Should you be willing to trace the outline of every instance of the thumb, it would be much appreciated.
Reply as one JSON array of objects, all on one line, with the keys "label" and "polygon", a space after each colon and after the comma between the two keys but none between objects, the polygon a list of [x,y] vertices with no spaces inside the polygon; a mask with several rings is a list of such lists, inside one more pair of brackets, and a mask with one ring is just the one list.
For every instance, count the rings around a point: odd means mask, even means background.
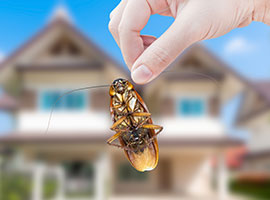
[{"label": "thumb", "polygon": [[161,37],[156,40],[147,48],[145,50],[138,58],[134,63],[131,69],[131,76],[134,82],[138,84],[144,84],[149,82],[158,76],[161,72],[167,68],[169,64],[173,62],[174,60],[183,50],[196,41],[198,41],[198,38],[195,33],[198,32],[198,29],[191,25],[193,24],[187,22],[191,20],[184,20],[182,17],[181,22],[178,18],[175,21],[165,33]]}]

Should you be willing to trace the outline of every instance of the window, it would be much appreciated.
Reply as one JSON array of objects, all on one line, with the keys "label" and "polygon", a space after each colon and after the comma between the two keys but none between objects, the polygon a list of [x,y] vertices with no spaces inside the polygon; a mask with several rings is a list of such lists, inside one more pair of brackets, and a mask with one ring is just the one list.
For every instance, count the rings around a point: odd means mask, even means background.
[{"label": "window", "polygon": [[82,161],[72,161],[68,162],[63,162],[64,168],[66,172],[67,177],[74,178],[72,177],[77,177],[86,178],[90,180],[94,178],[94,167],[92,163],[90,163]]},{"label": "window", "polygon": [[179,100],[178,111],[179,114],[183,116],[200,116],[205,114],[205,100],[201,98],[195,98],[190,97],[192,98],[183,98]]},{"label": "window", "polygon": [[67,161],[63,163],[63,168],[65,172],[66,177],[65,180],[65,192],[67,196],[71,196],[75,198],[77,197],[78,198],[82,196],[86,198],[87,197],[91,198],[94,194],[95,187],[94,181],[95,175],[95,171],[94,166],[92,162],[87,162],[79,160],[78,161],[74,160],[72,161]]},{"label": "window", "polygon": [[54,109],[57,110],[81,110],[85,108],[86,106],[86,94],[83,92],[75,92],[67,95],[61,98],[56,104],[55,103],[57,99],[64,93],[60,91],[46,91],[41,93],[41,106],[43,110],[50,110],[53,106],[55,104],[55,106]]}]

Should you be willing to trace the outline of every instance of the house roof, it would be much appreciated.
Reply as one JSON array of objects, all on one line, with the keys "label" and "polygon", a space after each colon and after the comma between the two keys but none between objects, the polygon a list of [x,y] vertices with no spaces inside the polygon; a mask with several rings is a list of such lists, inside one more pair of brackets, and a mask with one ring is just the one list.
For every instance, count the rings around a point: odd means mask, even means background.
[{"label": "house roof", "polygon": [[269,111],[270,107],[270,80],[262,80],[260,81],[248,82],[247,87],[252,90],[257,96],[263,100],[265,104],[262,108],[253,110],[251,112],[247,112],[246,114],[241,115],[241,113],[240,113],[243,108],[244,105],[248,98],[242,98],[241,101],[237,118],[236,119],[236,123],[239,124],[240,124],[248,120],[253,118],[258,115],[267,111]]},{"label": "house roof", "polygon": [[[233,68],[223,61],[212,52],[203,45],[200,43],[195,43],[184,51],[171,65],[171,66],[175,66],[174,65],[185,60],[185,58],[192,54],[196,52],[200,52],[202,53],[204,57],[206,57],[213,62],[213,66],[217,66],[221,67],[222,70],[224,70],[224,72],[227,72],[231,74],[237,78],[242,82],[246,84],[247,83],[249,83],[249,80],[244,77],[234,70]],[[211,72],[215,75],[216,75],[215,72]]]},{"label": "house roof", "polygon": [[[0,145],[8,145],[31,144],[37,144],[41,143],[44,144],[48,143],[53,144],[58,143],[62,144],[75,143],[86,143],[105,144],[108,137],[107,135],[103,133],[89,134],[85,133],[67,134],[52,133],[48,134],[32,133],[33,134],[27,133],[28,134],[20,133],[9,133],[0,137]],[[194,139],[195,138],[165,138],[159,139],[159,144],[163,146],[180,146],[178,147],[188,146],[201,147],[208,146],[225,147],[238,146],[242,144],[242,141],[226,137],[220,138],[215,138],[211,137],[207,138],[203,137]]]},{"label": "house roof", "polygon": [[34,46],[41,38],[45,36],[48,32],[57,27],[62,26],[68,29],[71,33],[76,35],[79,39],[83,41],[83,43],[94,49],[96,53],[97,53],[105,60],[109,62],[113,63],[113,66],[117,66],[118,71],[119,69],[123,71],[124,73],[129,74],[127,69],[125,68],[119,63],[114,59],[107,54],[97,46],[94,42],[84,35],[75,27],[68,21],[64,18],[62,17],[58,17],[56,18],[55,18],[40,31],[29,40],[16,50],[9,56],[5,58],[5,60],[1,63],[0,64],[0,72],[10,65],[10,63],[14,61],[28,49]]},{"label": "house roof", "polygon": [[5,93],[1,95],[0,98],[0,110],[13,110],[17,108],[18,104],[18,102],[14,98],[10,96]]},{"label": "house roof", "polygon": [[17,70],[20,71],[37,71],[56,70],[78,70],[94,70],[103,69],[104,67],[105,66],[101,64],[103,63],[92,61],[94,62],[88,63],[90,62],[80,63],[75,65],[72,63],[67,63],[61,64],[63,63],[55,64],[43,64],[45,65],[39,64],[35,64],[19,65],[17,66]]},{"label": "house roof", "polygon": [[174,72],[172,73],[171,73],[166,76],[166,80],[169,81],[179,80],[183,81],[187,80],[188,81],[192,80],[193,81],[197,81],[213,79],[215,82],[218,81],[222,80],[224,77],[225,76],[219,73],[212,72],[208,72],[207,75],[202,73],[202,74],[198,72],[199,73],[194,72],[188,73],[190,72],[183,72],[185,73],[179,72],[181,73]]},{"label": "house roof", "polygon": [[256,88],[258,92],[264,96],[265,100],[269,102],[270,105],[270,80],[264,80],[262,81],[258,81],[254,83],[255,87]]},{"label": "house roof", "polygon": [[[187,80],[187,75],[181,75],[181,73],[175,73],[174,69],[178,66],[184,66],[186,61],[194,59],[201,62],[202,66],[195,71],[187,69],[188,74],[189,74],[189,78],[195,79],[206,80],[211,80],[216,86],[220,87],[222,101],[225,102],[230,99],[243,90],[245,86],[249,81],[245,77],[241,75],[237,72],[230,66],[223,61],[215,55],[203,45],[200,43],[196,43],[188,48],[172,63],[170,68],[163,73],[172,72],[174,77],[170,80]],[[202,71],[198,71],[201,67]],[[193,65],[196,66],[196,63]]]},{"label": "house roof", "polygon": [[61,4],[60,4],[56,7],[55,7],[54,11],[50,19],[52,21],[60,19],[64,20],[70,23],[72,22],[72,19],[70,13],[68,11],[67,7],[65,5]]}]

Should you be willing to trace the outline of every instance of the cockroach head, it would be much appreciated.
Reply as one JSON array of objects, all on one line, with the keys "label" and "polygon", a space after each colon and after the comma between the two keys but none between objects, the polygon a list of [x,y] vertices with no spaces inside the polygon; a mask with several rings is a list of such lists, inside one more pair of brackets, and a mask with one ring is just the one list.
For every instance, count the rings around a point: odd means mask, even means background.
[{"label": "cockroach head", "polygon": [[114,80],[111,86],[110,91],[110,95],[112,96],[116,94],[116,93],[123,94],[125,90],[129,90],[133,88],[133,86],[128,80],[121,78]]}]

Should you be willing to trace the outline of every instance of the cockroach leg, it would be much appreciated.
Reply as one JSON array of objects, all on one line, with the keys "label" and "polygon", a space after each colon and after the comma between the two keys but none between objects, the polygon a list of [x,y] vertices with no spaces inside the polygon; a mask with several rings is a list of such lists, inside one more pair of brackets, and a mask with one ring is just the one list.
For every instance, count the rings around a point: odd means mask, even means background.
[{"label": "cockroach leg", "polygon": [[119,132],[115,134],[107,140],[107,144],[121,148],[124,148],[122,145],[114,144],[112,142],[120,137],[121,133],[122,132]]},{"label": "cockroach leg", "polygon": [[112,146],[113,146],[126,150],[130,150],[130,149],[124,146],[117,144],[115,144],[109,143],[108,142],[106,143]]},{"label": "cockroach leg", "polygon": [[115,130],[119,124],[120,125],[126,118],[126,116],[124,116],[122,117],[113,124],[110,129],[113,130]]},{"label": "cockroach leg", "polygon": [[132,150],[130,148],[117,144],[113,144],[112,142],[120,137],[122,132],[119,132],[117,133],[107,140],[107,144],[113,146],[123,149],[128,150]]},{"label": "cockroach leg", "polygon": [[118,138],[119,138],[119,137],[121,134],[121,132],[119,132],[115,134],[107,140],[107,143],[110,144],[115,140]]},{"label": "cockroach leg", "polygon": [[145,117],[145,119],[137,125],[137,129],[142,127],[151,117],[151,113],[147,113],[146,112],[142,113],[133,113],[132,116],[136,116]]},{"label": "cockroach leg", "polygon": [[126,129],[122,128],[117,128],[113,129],[114,131],[123,133],[124,132],[129,132],[130,131],[128,127],[124,128]]},{"label": "cockroach leg", "polygon": [[143,128],[157,130],[157,132],[155,132],[155,134],[151,137],[153,138],[157,136],[163,129],[163,127],[158,125],[150,124],[143,124],[142,127]]},{"label": "cockroach leg", "polygon": [[149,124],[145,124],[141,127],[148,129],[159,130],[152,136],[151,137],[147,142],[146,140],[146,144],[145,147],[146,147],[151,144],[156,137],[163,129],[163,127],[158,125]]},{"label": "cockroach leg", "polygon": [[110,144],[115,140],[121,135],[121,132],[119,132],[115,134],[107,140],[107,143]]},{"label": "cockroach leg", "polygon": [[145,112],[136,112],[132,113],[133,116],[137,116],[140,117],[138,116],[145,117],[150,117],[151,115],[151,113]]}]

